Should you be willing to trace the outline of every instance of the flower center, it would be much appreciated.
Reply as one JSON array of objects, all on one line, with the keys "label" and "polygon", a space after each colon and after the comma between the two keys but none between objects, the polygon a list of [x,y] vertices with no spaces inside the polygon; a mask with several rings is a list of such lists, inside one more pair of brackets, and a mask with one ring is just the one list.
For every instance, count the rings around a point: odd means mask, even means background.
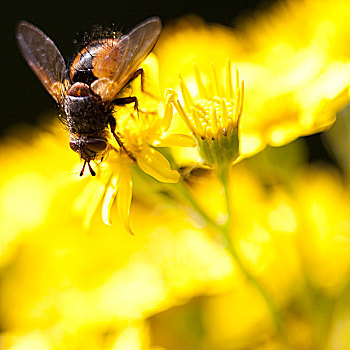
[{"label": "flower center", "polygon": [[197,100],[195,104],[192,108],[192,113],[193,121],[196,126],[196,130],[198,133],[197,137],[204,139],[212,139],[226,135],[231,132],[237,123],[237,119],[235,113],[235,102],[231,100],[227,100],[223,98],[214,97],[212,100],[205,99]]}]

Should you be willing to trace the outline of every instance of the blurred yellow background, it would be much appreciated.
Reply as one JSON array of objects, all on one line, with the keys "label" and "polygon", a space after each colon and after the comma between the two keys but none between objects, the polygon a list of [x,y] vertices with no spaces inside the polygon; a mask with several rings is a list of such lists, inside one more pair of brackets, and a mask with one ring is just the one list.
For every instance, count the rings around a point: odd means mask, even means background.
[{"label": "blurred yellow background", "polygon": [[[257,349],[350,350],[350,157],[350,113],[348,108],[350,75],[350,2],[303,0],[280,2],[268,11],[242,18],[235,29],[205,22],[198,17],[186,17],[166,26],[155,51],[157,63],[150,63],[149,83],[163,97],[167,88],[179,93],[179,103],[183,103],[179,75],[185,81],[196,106],[204,99],[198,96],[195,63],[212,101],[225,87],[225,68],[229,59],[238,68],[245,87],[243,113],[238,125],[240,140],[240,160],[230,168],[229,201],[225,200],[225,187],[214,169],[201,165],[198,149],[182,147],[191,145],[190,131],[174,108],[169,132],[181,138],[172,146],[157,148],[157,158],[167,172],[164,178],[135,165],[127,166],[132,182],[132,201],[130,213],[121,215],[110,196],[109,225],[103,222],[101,214],[109,182],[103,179],[104,171],[118,172],[112,155],[96,168],[101,178],[79,177],[80,162],[69,148],[66,132],[50,114],[40,128],[22,127],[2,139],[0,157],[3,169],[0,176],[0,347],[7,350],[102,349],[124,350]],[[323,162],[310,162],[308,145],[303,136],[321,132],[331,158]],[[162,140],[167,128],[151,123],[136,135],[147,150],[155,150],[154,134]],[[239,258],[231,255],[227,239],[219,228],[230,222],[229,234]],[[164,100],[160,106],[159,117],[168,106]],[[130,220],[133,236],[127,231],[126,218]],[[175,168],[179,173],[174,181],[169,180]],[[134,137],[127,124],[124,130]],[[217,75],[213,78],[212,64]],[[224,93],[220,98],[230,100]]]}]

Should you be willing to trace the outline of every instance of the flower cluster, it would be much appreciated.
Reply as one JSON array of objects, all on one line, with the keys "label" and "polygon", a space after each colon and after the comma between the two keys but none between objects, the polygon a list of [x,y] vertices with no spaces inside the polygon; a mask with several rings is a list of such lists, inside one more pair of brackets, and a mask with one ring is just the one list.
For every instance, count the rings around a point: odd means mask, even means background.
[{"label": "flower cluster", "polygon": [[[19,128],[1,141],[0,161],[6,169],[0,174],[0,348],[8,350],[104,349],[108,350],[203,349],[348,349],[350,316],[348,297],[350,281],[350,140],[349,86],[350,82],[350,5],[347,0],[289,1],[277,4],[268,11],[243,19],[237,24],[238,30],[214,24],[209,25],[197,17],[185,17],[164,28],[160,41],[143,65],[146,89],[142,92],[137,78],[130,88],[138,100],[138,111],[131,106],[120,106],[113,111],[122,147],[110,136],[110,147],[103,160],[96,165],[96,176],[77,176],[81,167],[75,153],[66,147],[68,137],[56,121],[39,129]],[[330,151],[326,163],[314,164],[308,160],[309,146],[301,136],[322,132]]]},{"label": "flower cluster", "polygon": [[[243,82],[239,81],[238,69],[236,72],[235,83],[233,79],[231,62],[229,62],[226,71],[226,83],[224,86],[218,78],[215,67],[212,67],[213,71],[213,77],[211,82],[206,87],[198,69],[195,69],[195,74],[197,89],[198,93],[192,96],[189,88],[181,78],[180,84],[183,100],[186,108],[184,108],[179,100],[173,95],[173,103],[177,110],[196,139],[201,154],[207,164],[214,166],[219,166],[223,164],[231,164],[239,155],[239,124],[242,113],[243,105]],[[195,92],[195,88],[191,86],[191,91]]]},{"label": "flower cluster", "polygon": [[[178,181],[180,176],[178,172],[172,169],[168,160],[158,151],[156,147],[174,147],[179,146],[195,147],[194,139],[187,135],[168,133],[173,114],[173,110],[168,99],[163,103],[159,102],[160,98],[150,97],[140,91],[140,108],[131,110],[126,109],[121,112],[120,108],[115,110],[115,115],[118,122],[118,130],[125,148],[121,148],[116,145],[111,150],[107,161],[100,164],[97,180],[91,178],[89,185],[79,198],[75,206],[77,210],[85,213],[85,227],[89,224],[98,206],[102,203],[102,218],[105,224],[110,224],[111,210],[114,202],[124,226],[131,234],[129,216],[132,197],[132,182],[131,169],[135,163],[144,173],[149,175],[161,182],[174,183]],[[158,74],[158,63],[155,56],[151,55],[144,63],[144,71],[149,74],[151,80],[155,81]],[[158,85],[152,90],[152,86],[148,86],[151,91],[157,91]]]}]

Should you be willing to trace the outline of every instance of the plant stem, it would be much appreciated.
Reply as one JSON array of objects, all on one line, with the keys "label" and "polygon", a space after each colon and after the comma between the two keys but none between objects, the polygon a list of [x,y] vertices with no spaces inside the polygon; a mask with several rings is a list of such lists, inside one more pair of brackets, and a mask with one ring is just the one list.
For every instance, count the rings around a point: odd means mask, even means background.
[{"label": "plant stem", "polygon": [[206,223],[216,230],[221,230],[221,226],[216,223],[213,219],[206,214],[206,213],[198,203],[193,196],[186,185],[182,182],[179,182],[175,184],[174,185],[178,191],[182,196],[184,198],[189,202],[194,210],[204,219]]},{"label": "plant stem", "polygon": [[221,167],[218,173],[218,177],[222,184],[224,189],[226,199],[227,211],[227,221],[225,225],[219,225],[210,217],[206,213],[194,198],[186,185],[182,182],[174,184],[179,193],[190,203],[193,208],[206,222],[209,225],[214,229],[220,232],[225,239],[227,244],[226,248],[240,269],[247,280],[249,282],[253,285],[263,298],[269,310],[276,329],[278,333],[288,349],[292,349],[288,341],[279,309],[269,294],[261,284],[249,271],[242,260],[233,242],[231,234],[232,212],[230,201],[230,167],[228,164],[227,166]]},{"label": "plant stem", "polygon": [[287,346],[290,347],[288,343],[287,338],[282,321],[280,312],[277,306],[274,301],[269,294],[262,285],[249,271],[242,260],[233,242],[231,234],[232,210],[230,200],[230,186],[233,182],[230,182],[230,165],[228,165],[220,168],[218,172],[218,177],[223,185],[226,199],[227,213],[227,221],[224,226],[220,226],[221,230],[220,230],[226,240],[227,245],[227,249],[230,253],[246,278],[259,292],[264,299],[273,319],[276,329]]}]

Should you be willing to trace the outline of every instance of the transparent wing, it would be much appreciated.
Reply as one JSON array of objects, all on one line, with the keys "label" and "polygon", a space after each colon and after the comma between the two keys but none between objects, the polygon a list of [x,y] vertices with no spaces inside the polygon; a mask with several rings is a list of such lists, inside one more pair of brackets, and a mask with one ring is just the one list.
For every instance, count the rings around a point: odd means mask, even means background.
[{"label": "transparent wing", "polygon": [[46,89],[56,101],[57,103],[61,104],[69,86],[66,66],[63,58],[58,49],[50,38],[38,28],[27,22],[23,21],[18,24],[16,35],[18,44],[22,54],[29,65],[35,73],[43,85]]},{"label": "transparent wing", "polygon": [[93,83],[92,88],[101,96],[104,101],[113,100],[116,96],[127,83],[146,57],[151,52],[159,37],[162,26],[159,17],[152,17],[141,23],[128,33],[120,38],[112,50],[101,61],[97,61],[94,69],[99,79]]}]

